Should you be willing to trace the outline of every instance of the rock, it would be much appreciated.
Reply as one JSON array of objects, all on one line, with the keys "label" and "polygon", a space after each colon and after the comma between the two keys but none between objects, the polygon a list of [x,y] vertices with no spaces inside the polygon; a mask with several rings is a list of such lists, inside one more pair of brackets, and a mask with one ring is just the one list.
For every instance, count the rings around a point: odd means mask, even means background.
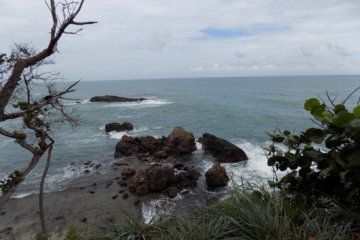
[{"label": "rock", "polygon": [[230,163],[243,161],[248,160],[248,158],[245,152],[241,149],[235,145],[221,138],[219,138],[211,134],[207,133],[205,133],[198,141],[203,144],[202,145],[202,149],[206,152],[210,153],[215,157],[217,161],[224,163]]},{"label": "rock", "polygon": [[148,99],[144,98],[129,98],[116,96],[106,95],[104,96],[96,96],[91,98],[90,101],[91,102],[138,102],[143,101]]},{"label": "rock", "polygon": [[176,197],[179,191],[178,190],[176,187],[169,187],[166,191],[169,197],[172,198]]},{"label": "rock", "polygon": [[124,131],[129,131],[134,129],[134,127],[131,123],[127,122],[123,122],[125,123],[110,123],[105,125],[105,130],[106,132],[117,131],[117,132]]},{"label": "rock", "polygon": [[119,195],[114,195],[113,194],[112,199],[116,199],[118,196]]},{"label": "rock", "polygon": [[229,178],[224,167],[220,165],[220,163],[219,162],[215,162],[211,168],[207,170],[205,174],[207,185],[212,188],[226,186],[228,181],[229,181]]},{"label": "rock", "polygon": [[81,217],[80,220],[81,222],[86,223],[87,222],[87,218],[85,217]]},{"label": "rock", "polygon": [[124,193],[122,196],[123,199],[128,199],[129,198],[129,194],[128,193]]},{"label": "rock", "polygon": [[196,150],[196,147],[194,135],[190,132],[185,131],[182,127],[176,126],[173,130],[168,137],[167,136],[166,142],[170,147],[170,153],[180,155],[185,154],[189,154]]},{"label": "rock", "polygon": [[151,137],[153,136],[135,137],[135,138],[125,135],[122,138],[116,145],[115,150],[114,157],[116,158],[128,156],[135,156],[143,160],[147,159],[150,157],[154,157],[157,159],[165,159],[169,157],[178,157],[185,154],[189,154],[195,150],[196,150],[195,139],[192,133],[186,131],[180,127],[175,127],[172,132],[168,137],[157,138]]},{"label": "rock", "polygon": [[140,200],[138,199],[133,202],[134,206],[138,206],[140,204]]},{"label": "rock", "polygon": [[[134,175],[136,172],[135,167],[131,165],[129,166],[127,166],[122,170],[121,175],[124,176],[130,176]],[[126,177],[125,178],[125,179],[122,180],[126,180],[126,178]]]},{"label": "rock", "polygon": [[147,176],[146,171],[142,170],[132,179],[131,179],[128,186],[130,191],[133,192],[138,195],[144,195],[148,193],[149,193],[149,180]]},{"label": "rock", "polygon": [[119,190],[118,193],[120,193],[120,194],[125,192],[123,191],[125,190]]},{"label": "rock", "polygon": [[149,180],[149,190],[152,191],[161,191],[166,189],[169,184],[175,182],[175,179],[174,168],[170,166],[164,165],[153,165],[147,172],[147,176]]},{"label": "rock", "polygon": [[190,179],[193,180],[197,180],[201,177],[201,173],[198,171],[192,166],[186,166],[185,165],[184,170],[188,172],[189,176]]},{"label": "rock", "polygon": [[184,164],[182,163],[176,163],[174,166],[175,169],[180,169],[184,168]]},{"label": "rock", "polygon": [[162,144],[161,141],[164,141],[161,139],[157,139],[151,136],[139,137],[134,138],[126,135],[124,135],[120,141],[116,144],[114,156],[116,158],[128,156],[136,156],[140,158],[141,159],[145,158],[148,155],[153,154],[159,149]]},{"label": "rock", "polygon": [[155,164],[150,167],[144,170],[139,171],[139,172],[135,177],[130,180],[128,185],[130,191],[138,195],[144,195],[150,192],[166,192],[170,196],[176,195],[182,188],[195,187],[198,179],[200,175],[192,166],[188,167],[184,167],[188,170],[175,175],[174,166]]}]

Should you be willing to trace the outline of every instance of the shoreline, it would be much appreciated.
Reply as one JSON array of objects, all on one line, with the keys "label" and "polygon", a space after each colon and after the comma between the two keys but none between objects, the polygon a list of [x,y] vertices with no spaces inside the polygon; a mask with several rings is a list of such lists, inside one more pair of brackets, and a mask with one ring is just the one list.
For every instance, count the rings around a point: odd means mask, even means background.
[{"label": "shoreline", "polygon": [[[123,223],[130,217],[141,216],[141,202],[151,199],[154,196],[139,197],[129,192],[127,186],[120,186],[116,181],[121,178],[121,168],[115,166],[97,170],[73,180],[65,190],[56,192],[44,193],[44,213],[50,240],[63,239],[71,224],[75,226],[77,231],[83,235],[93,234],[97,226],[112,222],[119,224]],[[32,194],[23,198],[11,198],[0,215],[0,240],[24,240],[35,239],[36,235],[40,230],[40,225],[38,199],[38,194]],[[143,168],[144,164],[137,163],[137,169]],[[135,160],[129,160],[133,164]]]}]

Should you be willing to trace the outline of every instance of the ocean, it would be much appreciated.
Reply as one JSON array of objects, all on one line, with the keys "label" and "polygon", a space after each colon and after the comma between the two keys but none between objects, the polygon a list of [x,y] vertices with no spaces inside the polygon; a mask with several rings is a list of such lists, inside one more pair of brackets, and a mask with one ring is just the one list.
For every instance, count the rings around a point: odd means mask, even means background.
[{"label": "ocean", "polygon": [[[76,87],[76,91],[68,97],[80,99],[66,102],[67,107],[81,120],[76,128],[64,123],[57,124],[53,130],[53,135],[56,142],[54,149],[52,162],[46,182],[46,191],[58,191],[66,188],[70,181],[84,174],[84,163],[88,161],[109,165],[114,162],[113,154],[116,144],[125,133],[131,136],[167,136],[175,126],[182,126],[185,130],[193,132],[196,138],[207,132],[230,141],[243,149],[249,157],[249,161],[244,163],[224,164],[234,181],[246,180],[250,181],[262,177],[272,177],[272,171],[267,165],[262,147],[268,146],[270,142],[266,132],[272,132],[276,129],[299,132],[314,125],[310,118],[310,114],[303,109],[305,99],[312,97],[326,98],[325,90],[339,101],[343,99],[360,84],[360,76],[305,76],[303,77],[262,77],[159,79],[106,81],[82,81]],[[0,179],[16,169],[20,170],[30,161],[30,155],[16,144],[14,140],[0,137]],[[21,197],[37,192],[43,166],[41,162],[37,167],[21,185],[14,197]],[[98,95],[114,95],[126,97],[142,97],[150,99],[137,103],[91,103],[88,99]],[[105,133],[104,126],[108,123],[126,121],[133,123],[136,130],[124,133]],[[212,161],[202,156],[197,163],[197,168],[204,171],[212,165]],[[0,123],[1,127],[12,129],[17,125],[13,123]],[[41,84],[35,91],[35,96],[42,97],[42,90]],[[56,84],[60,90],[71,83],[63,82]],[[349,100],[349,106],[355,106],[357,98],[355,97]],[[194,154],[201,154],[201,145],[197,144],[199,149]]]}]

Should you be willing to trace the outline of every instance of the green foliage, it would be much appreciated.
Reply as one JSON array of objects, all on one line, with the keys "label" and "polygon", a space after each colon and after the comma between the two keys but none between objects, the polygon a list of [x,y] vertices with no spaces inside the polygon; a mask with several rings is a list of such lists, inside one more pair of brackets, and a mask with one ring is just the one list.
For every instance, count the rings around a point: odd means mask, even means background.
[{"label": "green foliage", "polygon": [[75,227],[72,223],[69,227],[69,229],[64,239],[65,240],[81,240],[81,239],[75,228]]},{"label": "green foliage", "polygon": [[16,170],[13,173],[9,174],[9,176],[4,180],[0,180],[0,192],[7,192],[12,186],[17,185],[24,180],[23,173],[23,172]]},{"label": "green foliage", "polygon": [[334,200],[338,203],[348,206],[353,210],[360,211],[360,106],[355,107],[352,112],[343,104],[335,105],[331,108],[314,97],[306,101],[304,105],[305,110],[310,112],[314,120],[318,124],[318,128],[309,128],[297,135],[287,131],[270,134],[271,138],[273,142],[268,149],[268,165],[273,167],[277,170],[288,172],[279,182],[271,184],[289,193],[296,200],[300,202],[305,201],[312,204],[315,200],[318,204],[323,204],[322,197]]},{"label": "green foliage", "polygon": [[270,191],[263,187],[259,187],[250,186],[246,188],[235,187],[227,199],[210,207],[199,209],[195,215],[192,213],[187,215],[173,213],[155,218],[150,223],[146,224],[139,219],[132,219],[122,225],[116,225],[112,224],[105,226],[103,236],[96,239],[107,240],[134,239],[151,240],[180,240],[187,239],[191,240],[226,239],[259,240],[277,240],[281,239],[285,240],[289,239],[294,240],[306,240],[312,237],[318,240],[327,240],[344,239],[344,236],[350,233],[349,223],[338,224],[334,228],[334,219],[326,215],[326,211],[311,207],[304,209],[293,205],[286,196],[279,192]]}]

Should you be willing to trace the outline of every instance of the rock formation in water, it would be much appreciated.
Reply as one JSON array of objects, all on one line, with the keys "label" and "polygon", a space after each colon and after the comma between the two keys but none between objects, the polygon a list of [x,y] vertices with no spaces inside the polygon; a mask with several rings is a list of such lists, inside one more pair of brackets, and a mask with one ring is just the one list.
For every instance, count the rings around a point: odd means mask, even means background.
[{"label": "rock formation in water", "polygon": [[210,153],[215,157],[217,161],[224,163],[231,163],[243,161],[248,160],[248,158],[245,152],[241,149],[235,145],[221,138],[219,138],[213,135],[208,133],[204,133],[202,137],[198,140],[202,145],[202,149],[206,152]]},{"label": "rock formation in water", "polygon": [[139,137],[132,137],[124,135],[115,148],[114,158],[129,156],[135,156],[141,159],[145,159],[149,157],[153,157],[159,159],[164,159],[170,157],[176,158],[184,155],[192,153],[196,148],[195,140],[194,135],[190,132],[185,131],[182,127],[175,127],[168,137],[156,138],[151,136]]},{"label": "rock formation in water", "polygon": [[143,101],[148,99],[144,98],[129,98],[116,96],[106,95],[104,96],[96,96],[91,98],[90,101],[91,102],[138,102]]},{"label": "rock formation in water", "polygon": [[134,127],[131,123],[127,122],[123,122],[125,123],[110,123],[105,125],[105,130],[106,132],[117,131],[117,132],[124,131],[129,131],[134,129]]},{"label": "rock formation in water", "polygon": [[167,193],[169,197],[175,197],[182,189],[191,187],[195,187],[198,179],[201,175],[193,166],[187,166],[183,168],[180,172],[175,171],[173,166],[167,165],[154,164],[150,167],[144,170],[139,171],[137,175],[129,181],[128,186],[129,186],[129,190],[137,195],[143,195],[147,194],[151,192],[163,192]]},{"label": "rock formation in water", "polygon": [[213,188],[226,186],[229,180],[229,178],[224,167],[218,162],[216,161],[211,168],[206,171],[205,176],[208,187]]}]

